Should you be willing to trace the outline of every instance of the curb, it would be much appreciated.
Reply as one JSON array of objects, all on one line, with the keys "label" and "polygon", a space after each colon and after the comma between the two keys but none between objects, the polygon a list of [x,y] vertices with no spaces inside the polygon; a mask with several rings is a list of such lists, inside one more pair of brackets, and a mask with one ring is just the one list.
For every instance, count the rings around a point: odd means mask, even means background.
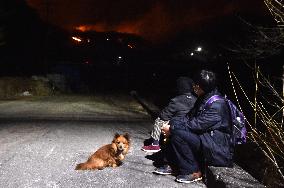
[{"label": "curb", "polygon": [[208,188],[217,188],[215,187],[222,188],[237,188],[242,187],[246,188],[247,187],[251,187],[264,188],[265,186],[261,184],[261,183],[240,167],[237,165],[235,163],[233,168],[223,167],[217,167],[209,166],[207,169],[206,175],[207,181],[206,183]]}]

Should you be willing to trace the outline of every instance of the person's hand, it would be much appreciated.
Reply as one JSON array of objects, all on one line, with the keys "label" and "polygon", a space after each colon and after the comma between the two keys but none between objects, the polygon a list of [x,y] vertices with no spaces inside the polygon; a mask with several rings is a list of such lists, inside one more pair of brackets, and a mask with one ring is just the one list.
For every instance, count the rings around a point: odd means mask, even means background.
[{"label": "person's hand", "polygon": [[167,138],[168,138],[170,134],[170,125],[167,123],[166,125],[165,123],[161,129],[162,132],[166,139]]}]

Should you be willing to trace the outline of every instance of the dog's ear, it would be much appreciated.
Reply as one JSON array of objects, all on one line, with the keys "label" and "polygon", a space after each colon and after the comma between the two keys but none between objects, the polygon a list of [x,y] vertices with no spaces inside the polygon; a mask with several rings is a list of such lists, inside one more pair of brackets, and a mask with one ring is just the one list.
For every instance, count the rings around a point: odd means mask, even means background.
[{"label": "dog's ear", "polygon": [[130,141],[130,135],[127,133],[126,132],[123,136],[128,140],[126,141]]},{"label": "dog's ear", "polygon": [[115,139],[119,137],[120,135],[120,134],[116,132],[114,136]]}]

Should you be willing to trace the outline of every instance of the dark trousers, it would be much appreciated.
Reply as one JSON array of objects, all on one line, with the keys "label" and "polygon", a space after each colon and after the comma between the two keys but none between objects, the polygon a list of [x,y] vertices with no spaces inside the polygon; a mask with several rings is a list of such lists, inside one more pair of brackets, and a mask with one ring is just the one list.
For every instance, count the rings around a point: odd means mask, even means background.
[{"label": "dark trousers", "polygon": [[170,142],[166,151],[166,157],[168,161],[178,168],[180,176],[181,175],[185,175],[192,174],[192,173],[200,171],[199,165],[200,163],[201,157],[200,152],[201,154],[201,143],[200,138],[198,135],[188,131],[182,130],[177,130],[172,133],[170,140]]}]

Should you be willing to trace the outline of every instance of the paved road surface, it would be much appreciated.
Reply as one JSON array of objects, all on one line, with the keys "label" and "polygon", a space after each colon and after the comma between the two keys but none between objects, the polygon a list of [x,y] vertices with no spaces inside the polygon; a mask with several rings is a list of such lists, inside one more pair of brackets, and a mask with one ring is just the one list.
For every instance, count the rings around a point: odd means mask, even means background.
[{"label": "paved road surface", "polygon": [[[148,137],[148,133],[151,127],[151,120],[143,110],[130,99],[126,98],[121,99],[78,97],[59,97],[55,98],[48,98],[30,99],[11,101],[0,101],[0,187],[10,188],[18,187],[22,188],[27,187],[67,187],[150,187],[190,187],[194,188],[205,187],[204,183],[182,184],[176,183],[173,176],[157,176],[152,173],[153,169],[152,161],[145,158],[145,153],[140,150],[143,140]],[[123,133],[128,132],[132,138],[132,145],[129,153],[123,165],[117,168],[109,168],[99,171],[74,171],[76,163],[84,162],[98,147],[110,143],[115,132]]]}]

